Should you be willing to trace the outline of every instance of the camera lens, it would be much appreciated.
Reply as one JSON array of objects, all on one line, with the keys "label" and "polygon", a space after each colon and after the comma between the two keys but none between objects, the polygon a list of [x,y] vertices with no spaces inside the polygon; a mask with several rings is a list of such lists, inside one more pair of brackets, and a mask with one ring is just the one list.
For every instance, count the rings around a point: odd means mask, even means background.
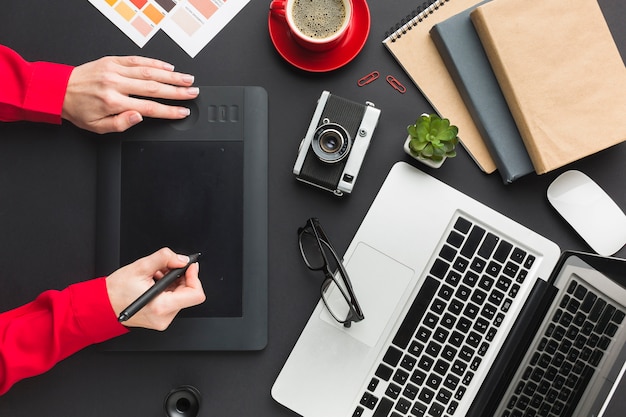
[{"label": "camera lens", "polygon": [[351,145],[349,134],[342,126],[335,123],[327,123],[317,128],[312,139],[312,148],[319,159],[328,163],[334,163],[340,161],[348,155]]},{"label": "camera lens", "polygon": [[320,138],[319,140],[321,149],[328,153],[333,153],[340,149],[343,144],[343,139],[336,131],[332,130],[326,130]]}]

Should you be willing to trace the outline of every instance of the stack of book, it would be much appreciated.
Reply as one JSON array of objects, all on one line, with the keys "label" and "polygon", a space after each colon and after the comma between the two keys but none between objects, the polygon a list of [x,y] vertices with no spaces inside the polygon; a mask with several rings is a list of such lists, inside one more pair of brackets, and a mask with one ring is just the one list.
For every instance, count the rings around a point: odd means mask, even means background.
[{"label": "stack of book", "polygon": [[[383,42],[438,113],[459,126],[459,138],[485,172],[491,161],[500,173],[504,182],[509,183],[532,172],[543,174],[626,140],[626,69],[600,8],[596,0],[549,0],[539,1],[513,0],[435,0],[412,13],[410,18],[390,32]],[[485,156],[481,143],[488,152]]]}]

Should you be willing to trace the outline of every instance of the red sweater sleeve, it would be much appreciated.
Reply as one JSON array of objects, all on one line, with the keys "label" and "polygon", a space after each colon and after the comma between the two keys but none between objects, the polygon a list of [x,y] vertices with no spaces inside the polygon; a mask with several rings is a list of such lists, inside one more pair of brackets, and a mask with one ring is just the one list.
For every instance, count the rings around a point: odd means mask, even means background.
[{"label": "red sweater sleeve", "polygon": [[109,300],[104,277],[75,284],[61,291],[47,291],[40,295],[35,301],[0,315],[0,395],[4,393],[16,382],[22,379],[43,373],[51,368],[58,362],[89,345],[104,341],[127,332],[127,328],[118,322]]},{"label": "red sweater sleeve", "polygon": [[27,62],[18,54],[6,46],[0,45],[0,121],[8,122],[20,120],[61,124],[62,107],[69,78],[74,67],[66,65],[46,62]]}]

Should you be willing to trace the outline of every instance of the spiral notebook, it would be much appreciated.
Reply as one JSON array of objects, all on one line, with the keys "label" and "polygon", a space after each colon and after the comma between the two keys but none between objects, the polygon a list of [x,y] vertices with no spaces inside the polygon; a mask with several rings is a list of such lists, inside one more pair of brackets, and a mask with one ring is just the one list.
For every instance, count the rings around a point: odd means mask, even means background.
[{"label": "spiral notebook", "polygon": [[483,171],[487,173],[491,173],[496,170],[496,165],[445,65],[437,49],[430,36],[430,30],[434,25],[479,3],[482,0],[434,0],[424,3],[416,9],[389,31],[383,43],[402,67],[438,114],[451,120],[459,129],[459,137],[464,147]]}]

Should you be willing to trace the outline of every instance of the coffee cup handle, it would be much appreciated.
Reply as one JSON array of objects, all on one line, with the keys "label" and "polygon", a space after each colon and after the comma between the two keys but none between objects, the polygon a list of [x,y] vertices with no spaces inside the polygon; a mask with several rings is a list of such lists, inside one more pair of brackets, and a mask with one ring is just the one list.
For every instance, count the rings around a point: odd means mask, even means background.
[{"label": "coffee cup handle", "polygon": [[279,17],[286,18],[286,10],[285,12],[286,5],[286,1],[284,0],[273,0],[270,4],[270,12],[274,14]]}]

